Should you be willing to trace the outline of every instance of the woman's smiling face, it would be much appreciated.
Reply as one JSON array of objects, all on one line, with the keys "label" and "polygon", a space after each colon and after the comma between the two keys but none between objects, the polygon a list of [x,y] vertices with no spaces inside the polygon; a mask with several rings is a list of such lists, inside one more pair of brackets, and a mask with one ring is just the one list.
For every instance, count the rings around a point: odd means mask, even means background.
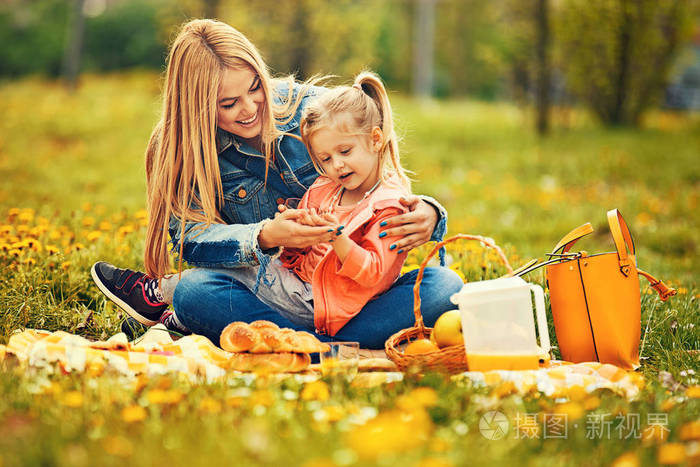
[{"label": "woman's smiling face", "polygon": [[239,69],[227,68],[224,73],[218,90],[217,105],[217,126],[222,129],[245,140],[253,140],[259,137],[261,133],[265,102],[265,96],[259,76],[251,68]]}]

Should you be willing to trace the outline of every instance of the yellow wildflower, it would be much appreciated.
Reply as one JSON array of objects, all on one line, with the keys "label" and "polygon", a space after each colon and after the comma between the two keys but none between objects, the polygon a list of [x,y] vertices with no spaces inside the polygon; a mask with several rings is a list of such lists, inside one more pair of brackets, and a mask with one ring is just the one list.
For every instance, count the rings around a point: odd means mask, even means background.
[{"label": "yellow wildflower", "polygon": [[23,254],[22,250],[18,249],[11,249],[10,251],[9,249],[8,255],[13,257],[18,258]]},{"label": "yellow wildflower", "polygon": [[0,251],[6,252],[10,251],[11,247],[12,246],[6,243],[2,243],[1,245],[0,243]]},{"label": "yellow wildflower", "polygon": [[640,463],[639,458],[636,452],[628,452],[621,455],[615,459],[611,465],[611,467],[639,467]]},{"label": "yellow wildflower", "polygon": [[694,385],[696,386],[691,386],[686,389],[686,396],[690,398],[700,398],[700,385]]},{"label": "yellow wildflower", "polygon": [[87,212],[91,211],[92,207],[92,204],[89,202],[84,202],[81,207],[81,210]]},{"label": "yellow wildflower", "polygon": [[336,422],[342,419],[345,414],[345,410],[341,406],[337,405],[330,405],[323,408],[324,415],[324,420],[330,422]]},{"label": "yellow wildflower", "polygon": [[265,389],[254,391],[250,396],[250,404],[253,406],[262,406],[269,407],[273,405],[275,398],[271,391]]},{"label": "yellow wildflower", "polygon": [[142,421],[147,417],[147,413],[144,407],[137,405],[131,405],[121,410],[121,419],[127,423],[130,423]]},{"label": "yellow wildflower", "polygon": [[311,400],[315,400],[324,401],[329,399],[330,395],[330,391],[328,386],[324,381],[317,380],[306,384],[302,390],[300,395],[301,399],[307,401]]},{"label": "yellow wildflower", "polygon": [[102,232],[100,231],[91,231],[86,235],[86,239],[91,242],[93,242],[97,240],[102,236]]},{"label": "yellow wildflower", "polygon": [[61,251],[60,250],[57,246],[53,245],[46,245],[46,250],[47,254],[52,255],[57,254]]},{"label": "yellow wildflower", "polygon": [[574,402],[567,402],[565,403],[557,404],[552,411],[556,414],[567,414],[567,421],[572,421],[576,420],[580,418],[584,415],[584,410],[580,403]]},{"label": "yellow wildflower", "polygon": [[452,467],[455,465],[447,459],[440,457],[427,457],[420,460],[416,466],[417,467]]},{"label": "yellow wildflower", "polygon": [[693,440],[700,439],[700,420],[696,420],[687,423],[681,426],[680,431],[680,439],[684,441],[689,440]]},{"label": "yellow wildflower", "polygon": [[161,404],[163,405],[167,405],[179,403],[184,397],[184,394],[181,392],[176,390],[172,390],[152,389],[146,393],[146,397],[149,403],[155,405]]},{"label": "yellow wildflower", "polygon": [[102,446],[105,452],[109,453],[108,454],[120,457],[128,457],[132,455],[133,451],[133,446],[131,442],[126,438],[122,436],[116,435],[118,436],[109,436],[105,438],[102,442]]},{"label": "yellow wildflower", "polygon": [[404,412],[396,410],[392,410],[381,414],[364,425],[357,426],[346,434],[346,444],[351,448],[363,459],[375,459],[381,455],[393,453],[401,453],[420,446],[427,441],[433,428],[431,420],[425,411]]},{"label": "yellow wildflower", "polygon": [[110,221],[105,220],[100,222],[98,227],[99,229],[104,231],[108,231],[112,229],[112,225]]},{"label": "yellow wildflower", "polygon": [[199,408],[202,412],[211,413],[220,413],[222,404],[217,400],[210,397],[206,397],[201,400],[199,404]]},{"label": "yellow wildflower", "polygon": [[85,227],[90,227],[95,224],[95,220],[94,218],[90,216],[87,216],[82,219],[82,225]]},{"label": "yellow wildflower", "polygon": [[63,261],[60,266],[62,270],[66,271],[67,270],[69,269],[72,263],[70,262],[72,261]]},{"label": "yellow wildflower", "polygon": [[145,209],[141,209],[137,211],[136,212],[134,216],[137,219],[146,219],[148,214],[147,215],[147,211]]},{"label": "yellow wildflower", "polygon": [[65,393],[61,400],[61,402],[64,406],[72,408],[80,408],[83,404],[83,396],[81,392],[75,391],[71,391],[66,393]]},{"label": "yellow wildflower", "polygon": [[685,446],[681,443],[668,443],[660,446],[657,452],[657,462],[660,464],[673,465],[683,463],[685,460]]}]

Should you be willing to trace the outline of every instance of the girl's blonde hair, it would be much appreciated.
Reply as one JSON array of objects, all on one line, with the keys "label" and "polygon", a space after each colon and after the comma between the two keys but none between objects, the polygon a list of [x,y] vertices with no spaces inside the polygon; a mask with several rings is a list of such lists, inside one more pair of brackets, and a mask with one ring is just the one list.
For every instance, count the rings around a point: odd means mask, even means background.
[{"label": "girl's blonde hair", "polygon": [[[217,210],[223,205],[223,192],[216,143],[218,90],[225,70],[251,70],[259,76],[265,99],[262,115],[262,151],[268,164],[274,153],[274,141],[282,134],[275,124],[283,125],[291,120],[307,88],[303,88],[293,100],[293,77],[286,77],[288,96],[277,96],[268,69],[256,48],[243,34],[227,24],[215,20],[199,19],[184,24],[171,46],[168,57],[163,94],[162,115],[151,135],[146,154],[148,224],[145,251],[145,266],[147,274],[153,277],[161,277],[171,272],[171,265],[167,247],[169,222],[172,215],[180,221],[180,270],[182,263],[183,241],[187,222],[201,223],[204,229],[214,222],[223,222]],[[275,96],[282,104],[275,104]]]},{"label": "girl's blonde hair", "polygon": [[305,106],[300,124],[301,137],[309,152],[316,169],[321,174],[325,173],[310,144],[310,140],[315,132],[323,128],[349,122],[353,126],[342,130],[354,134],[370,136],[373,127],[382,129],[383,139],[379,152],[380,179],[385,182],[393,175],[397,175],[399,180],[410,192],[410,180],[405,169],[401,166],[398,145],[398,140],[394,127],[391,107],[386,90],[381,80],[375,73],[365,71],[357,75],[352,86],[338,86],[322,94]]}]

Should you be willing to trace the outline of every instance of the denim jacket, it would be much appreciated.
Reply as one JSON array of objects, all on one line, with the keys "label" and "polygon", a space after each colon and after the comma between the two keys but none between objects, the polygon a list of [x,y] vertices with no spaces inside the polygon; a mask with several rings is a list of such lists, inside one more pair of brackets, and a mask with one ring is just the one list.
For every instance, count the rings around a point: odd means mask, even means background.
[{"label": "denim jacket", "polygon": [[[228,268],[261,265],[255,288],[259,285],[260,280],[269,285],[264,275],[267,264],[280,252],[279,247],[261,251],[257,238],[264,223],[273,218],[279,204],[283,204],[287,198],[301,198],[318,176],[305,146],[301,141],[289,135],[299,135],[299,127],[302,111],[309,99],[322,92],[325,88],[313,87],[304,96],[293,118],[285,125],[278,125],[278,129],[289,134],[278,137],[274,162],[270,164],[266,184],[265,179],[265,159],[262,154],[226,131],[217,128],[217,145],[224,200],[219,210],[225,224],[212,224],[205,229],[195,228],[198,224],[194,223],[186,224],[182,255],[184,260],[193,267]],[[439,219],[430,240],[441,241],[446,232],[447,212],[437,201],[429,197],[420,197],[438,209]],[[179,252],[181,221],[173,217],[170,221],[169,230],[173,251]],[[281,96],[287,96],[287,84],[281,83],[277,88]],[[302,85],[294,84],[294,97]]]}]

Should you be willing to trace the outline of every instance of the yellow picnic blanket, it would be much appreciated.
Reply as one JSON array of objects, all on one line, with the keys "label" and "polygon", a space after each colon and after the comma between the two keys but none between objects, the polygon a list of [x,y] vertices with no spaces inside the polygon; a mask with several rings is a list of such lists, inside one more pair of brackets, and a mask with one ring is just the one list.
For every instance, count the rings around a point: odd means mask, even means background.
[{"label": "yellow picnic blanket", "polygon": [[[7,346],[0,346],[0,360],[8,354],[16,356],[20,361],[33,367],[66,372],[87,372],[98,375],[108,369],[127,376],[142,374],[149,376],[174,372],[183,374],[194,380],[215,380],[229,373],[226,364],[231,355],[216,346],[204,336],[189,335],[174,342],[161,324],[150,329],[140,340],[128,342],[125,335],[120,333],[104,342],[92,342],[82,337],[61,331],[53,332],[29,329],[17,332],[10,337]],[[565,362],[551,362],[547,367],[536,370],[512,371],[465,372],[452,378],[456,381],[469,379],[472,384],[494,386],[506,391],[522,393],[537,391],[549,396],[566,396],[568,390],[574,388],[589,392],[602,388],[606,388],[626,397],[634,399],[645,382],[639,373],[624,370],[612,365],[592,362],[574,364]],[[403,374],[398,372],[359,373],[354,382],[355,386],[370,387],[403,380]],[[306,375],[316,380],[317,375]]]}]

